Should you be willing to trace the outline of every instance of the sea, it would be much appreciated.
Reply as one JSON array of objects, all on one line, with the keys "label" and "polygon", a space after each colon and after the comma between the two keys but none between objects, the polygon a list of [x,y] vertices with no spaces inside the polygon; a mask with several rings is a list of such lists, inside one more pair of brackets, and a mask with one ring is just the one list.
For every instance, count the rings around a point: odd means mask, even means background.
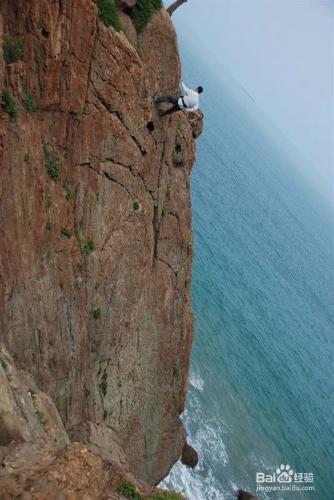
[{"label": "sea", "polygon": [[[191,194],[194,241],[194,255],[192,273],[192,298],[195,326],[186,409],[182,417],[190,444],[199,452],[199,465],[192,470],[178,462],[161,485],[182,492],[188,500],[233,500],[238,489],[249,491],[259,499],[318,500],[334,500],[334,366],[333,357],[334,309],[333,208],[306,178],[302,156],[294,153],[291,145],[262,112],[247,91],[235,82],[219,77],[205,55],[195,51],[190,37],[179,37],[184,79],[187,85],[203,84],[205,90],[200,99],[205,118],[204,130],[197,142],[197,160],[191,175]],[[287,482],[279,483],[277,479],[283,471]],[[268,487],[279,487],[280,491],[268,491]],[[266,481],[275,474],[273,482]]]}]

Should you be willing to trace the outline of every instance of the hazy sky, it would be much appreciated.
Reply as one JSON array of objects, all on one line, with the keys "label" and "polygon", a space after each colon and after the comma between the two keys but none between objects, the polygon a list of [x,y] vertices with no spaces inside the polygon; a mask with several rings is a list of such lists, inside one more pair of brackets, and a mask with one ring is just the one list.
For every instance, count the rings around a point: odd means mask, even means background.
[{"label": "hazy sky", "polygon": [[[177,30],[185,30],[183,36],[197,44],[201,39],[205,52],[222,63],[230,74],[249,92],[259,106],[284,133],[311,164],[314,171],[328,183],[333,182],[333,69],[334,47],[333,34],[334,12],[334,0],[189,0],[173,15]],[[223,67],[219,65],[216,72],[223,71]],[[168,6],[172,1],[165,1]]]}]

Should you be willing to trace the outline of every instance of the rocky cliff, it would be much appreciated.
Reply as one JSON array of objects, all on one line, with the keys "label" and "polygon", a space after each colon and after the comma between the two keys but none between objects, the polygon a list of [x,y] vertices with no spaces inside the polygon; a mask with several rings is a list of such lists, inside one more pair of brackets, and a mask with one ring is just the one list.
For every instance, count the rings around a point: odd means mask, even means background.
[{"label": "rocky cliff", "polygon": [[[41,391],[53,400],[64,425],[66,437],[95,447],[94,451],[107,460],[117,441],[132,474],[142,481],[155,485],[165,476],[182,451],[186,435],[178,417],[184,407],[192,333],[192,315],[189,294],[192,248],[189,173],[194,161],[194,138],[201,130],[201,117],[188,118],[183,112],[161,119],[151,103],[154,93],[177,93],[180,76],[180,66],[176,37],[170,17],[163,8],[156,12],[138,35],[127,10],[118,13],[123,30],[119,31],[101,21],[97,2],[92,0],[1,0],[0,12],[0,88],[2,95],[0,122],[0,339],[14,360],[17,369],[28,371]],[[0,425],[1,446],[7,446],[16,437],[2,418]],[[34,438],[19,435],[22,442]]]}]

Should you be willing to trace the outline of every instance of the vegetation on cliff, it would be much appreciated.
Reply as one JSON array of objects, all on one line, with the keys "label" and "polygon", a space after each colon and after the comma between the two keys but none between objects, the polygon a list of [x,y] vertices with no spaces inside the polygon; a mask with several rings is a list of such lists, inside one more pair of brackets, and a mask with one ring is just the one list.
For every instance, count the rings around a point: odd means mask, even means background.
[{"label": "vegetation on cliff", "polygon": [[162,7],[162,0],[137,0],[137,1],[134,7],[130,9],[129,13],[138,32],[142,31],[150,20],[153,14]]},{"label": "vegetation on cliff", "polygon": [[118,14],[116,5],[115,0],[98,0],[98,8],[99,16],[106,26],[111,26],[118,31],[122,30],[121,29],[121,25]]}]

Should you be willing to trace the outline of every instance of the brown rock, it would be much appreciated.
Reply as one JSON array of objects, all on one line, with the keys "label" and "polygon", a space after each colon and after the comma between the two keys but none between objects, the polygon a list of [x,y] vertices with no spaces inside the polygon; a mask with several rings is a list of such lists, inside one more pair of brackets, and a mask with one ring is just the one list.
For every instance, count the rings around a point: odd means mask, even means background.
[{"label": "brown rock", "polygon": [[238,497],[237,495],[238,500],[256,500],[256,497],[249,493],[245,491],[241,490],[238,491]]},{"label": "brown rock", "polygon": [[[155,92],[178,92],[180,65],[175,32],[169,16],[164,9],[156,13],[140,36],[141,58],[125,35],[105,26],[97,17],[96,3],[89,0],[15,2],[3,0],[0,7],[0,31],[23,40],[23,60],[9,65],[4,64],[0,43],[0,85],[6,85],[18,105],[18,115],[15,119],[2,112],[0,118],[0,277],[0,337],[19,366],[31,373],[39,387],[53,399],[67,430],[75,429],[84,422],[111,427],[115,430],[131,471],[140,479],[154,484],[164,477],[181,454],[185,439],[185,433],[178,415],[184,408],[192,334],[192,315],[189,290],[192,250],[189,174],[195,157],[193,133],[186,116],[182,114],[161,121],[151,103]],[[12,425],[7,418],[2,430],[7,439],[25,439],[40,428],[31,418],[32,428],[23,423],[18,412]],[[22,90],[28,91],[37,103],[37,111],[31,114],[23,107]],[[178,153],[183,168],[174,168],[173,159],[177,136]],[[13,391],[6,381],[9,408]],[[37,398],[38,404],[49,406],[42,395]]]},{"label": "brown rock", "polygon": [[198,459],[198,454],[194,448],[186,442],[184,446],[182,451],[181,460],[183,464],[193,468],[197,466],[199,458]]},{"label": "brown rock", "polygon": [[126,36],[128,40],[135,49],[137,49],[138,43],[138,38],[136,29],[131,19],[128,15],[123,12],[119,12],[119,16],[123,31]]},{"label": "brown rock", "polygon": [[51,398],[44,393],[39,391],[33,379],[26,373],[22,371],[17,371],[12,359],[4,346],[0,344],[0,446],[8,446],[13,441],[19,442],[28,441],[38,438],[46,439],[59,444],[69,444],[69,439],[57,410]]},{"label": "brown rock", "polygon": [[[119,498],[116,492],[119,485],[125,483],[131,483],[145,498],[153,496],[159,491],[139,481],[130,473],[126,458],[115,433],[104,425],[95,425],[89,422],[72,431],[72,434],[88,442],[87,447],[81,443],[70,443],[53,403],[48,396],[44,395],[43,404],[39,403],[37,416],[35,404],[42,395],[28,374],[24,374],[29,380],[29,387],[35,387],[28,390],[28,396],[34,400],[33,405],[26,396],[27,391],[22,379],[22,373],[18,373],[8,352],[2,347],[0,358],[0,370],[5,371],[5,378],[1,372],[0,394],[5,397],[0,398],[0,414],[1,430],[0,453],[1,464],[0,473],[0,485],[1,499],[24,498],[37,500],[66,498],[71,499],[115,499]],[[10,416],[13,420],[9,426]]]},{"label": "brown rock", "polygon": [[119,439],[115,431],[103,424],[95,424],[91,422],[87,422],[71,430],[70,434],[73,441],[79,441],[86,444],[90,450],[108,462],[117,463],[120,469],[124,472],[129,472],[129,468],[126,457],[123,450]]},{"label": "brown rock", "polygon": [[192,128],[192,129],[193,136],[196,140],[202,132],[203,126],[203,114],[199,109],[198,111],[189,113],[187,115],[190,124]]}]

